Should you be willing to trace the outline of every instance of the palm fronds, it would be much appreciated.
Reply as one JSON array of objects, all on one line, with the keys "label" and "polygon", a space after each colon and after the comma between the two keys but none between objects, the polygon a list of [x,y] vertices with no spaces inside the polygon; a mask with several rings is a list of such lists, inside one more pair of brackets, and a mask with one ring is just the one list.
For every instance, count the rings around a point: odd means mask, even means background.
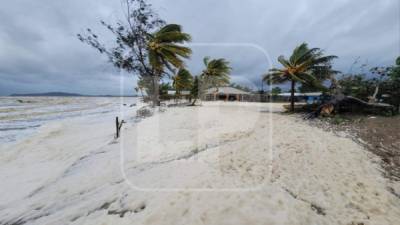
[{"label": "palm fronds", "polygon": [[271,84],[280,84],[291,80],[291,109],[294,110],[294,95],[296,82],[313,86],[323,91],[327,91],[327,88],[323,86],[322,82],[338,72],[333,70],[332,71],[331,63],[333,59],[338,58],[335,56],[324,56],[322,51],[318,48],[309,48],[307,43],[303,43],[296,47],[288,60],[283,56],[278,56],[278,62],[282,64],[283,68],[279,69],[274,68],[269,70],[269,72],[263,76],[263,81],[270,85]]},{"label": "palm fronds", "polygon": [[184,64],[183,61],[184,58],[189,58],[192,52],[190,48],[180,45],[179,44],[192,40],[189,34],[182,32],[181,26],[176,24],[168,24],[163,27],[158,31],[151,35],[150,36],[150,40],[148,44],[149,58],[149,62],[155,71],[160,74],[164,72],[165,67],[171,71],[173,67],[178,68],[183,67]]},{"label": "palm fronds", "polygon": [[193,77],[187,69],[183,68],[180,68],[176,75],[172,77],[172,85],[178,94],[183,90],[190,90],[192,86]]},{"label": "palm fronds", "polygon": [[203,71],[201,75],[201,76],[204,81],[206,85],[213,87],[223,86],[229,84],[230,77],[230,73],[232,69],[229,65],[229,63],[225,58],[213,59],[211,61],[209,57],[204,57],[203,61],[206,67]]},{"label": "palm fronds", "polygon": [[303,83],[317,84],[315,83],[322,78],[326,79],[330,76],[337,73],[337,71],[332,70],[331,65],[332,60],[338,57],[334,56],[323,56],[323,52],[318,48],[313,48],[309,49],[307,43],[303,43],[295,48],[288,61],[284,56],[278,56],[278,62],[282,64],[283,68],[281,69],[272,69],[264,76],[263,80],[269,84],[279,83],[283,83],[292,80]]}]

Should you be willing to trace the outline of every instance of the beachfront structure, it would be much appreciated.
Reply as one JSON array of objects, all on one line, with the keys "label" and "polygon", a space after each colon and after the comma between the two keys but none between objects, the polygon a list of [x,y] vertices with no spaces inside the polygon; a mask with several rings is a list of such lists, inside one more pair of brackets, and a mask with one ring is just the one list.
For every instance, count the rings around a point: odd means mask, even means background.
[{"label": "beachfront structure", "polygon": [[[188,96],[190,95],[190,91],[180,91],[179,95],[182,96]],[[170,96],[174,96],[176,95],[176,91],[174,90],[168,90],[167,94]]]},{"label": "beachfront structure", "polygon": [[175,90],[168,90],[168,91],[164,97],[163,98],[164,100],[175,99],[175,100],[180,99],[191,99],[191,95],[190,91],[180,91],[178,95]]},{"label": "beachfront structure", "polygon": [[220,100],[229,101],[251,101],[252,97],[252,93],[241,90],[236,88],[230,87],[220,87],[216,88],[211,88],[206,90],[205,95],[205,100],[212,101]]},{"label": "beachfront structure", "polygon": [[[316,103],[317,102],[321,99],[322,93],[323,92],[311,92],[309,93],[294,93],[295,99],[295,101],[304,101],[310,104]],[[290,101],[291,95],[291,93],[281,93],[277,95],[283,100],[286,101]]]}]

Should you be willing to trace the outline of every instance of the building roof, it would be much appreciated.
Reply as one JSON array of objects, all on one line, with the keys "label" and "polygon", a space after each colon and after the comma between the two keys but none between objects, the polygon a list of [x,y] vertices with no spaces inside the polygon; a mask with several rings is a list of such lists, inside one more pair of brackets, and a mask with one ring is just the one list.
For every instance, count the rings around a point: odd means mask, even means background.
[{"label": "building roof", "polygon": [[[311,92],[309,93],[294,93],[295,96],[310,96],[317,97],[322,95],[322,92]],[[291,95],[291,93],[280,93],[282,94],[278,94],[278,96],[286,97],[290,97]]]},{"label": "building roof", "polygon": [[206,94],[238,94],[249,95],[252,93],[244,91],[236,88],[230,87],[220,87],[218,88],[211,88],[206,90]]}]

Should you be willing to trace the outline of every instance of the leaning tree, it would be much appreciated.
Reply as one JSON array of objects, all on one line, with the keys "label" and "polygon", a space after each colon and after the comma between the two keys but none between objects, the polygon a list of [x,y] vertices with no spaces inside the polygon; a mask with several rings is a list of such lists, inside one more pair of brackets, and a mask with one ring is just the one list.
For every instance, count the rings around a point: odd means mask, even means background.
[{"label": "leaning tree", "polygon": [[[151,34],[149,34],[150,38],[148,44],[149,62],[154,72],[154,78],[155,90],[158,91],[158,84],[161,77],[168,72],[174,72],[176,68],[180,68],[180,72],[184,72],[182,69],[184,65],[183,58],[189,58],[191,54],[191,49],[185,46],[182,46],[183,43],[192,40],[189,34],[183,32],[181,26],[176,24],[168,24],[157,31]],[[159,104],[159,100],[156,94],[152,102]]]},{"label": "leaning tree", "polygon": [[[398,109],[400,95],[398,90],[400,90],[400,80],[393,79],[393,73],[396,67],[375,67],[371,69],[371,75],[375,76],[371,78],[366,78],[366,75],[347,75],[338,80],[333,75],[331,78],[331,87],[329,93],[329,97],[319,105],[315,111],[307,115],[308,118],[316,117],[322,114],[328,115],[337,112],[348,110],[366,111],[370,113],[393,114],[397,113],[396,108]],[[382,102],[382,98],[378,101],[377,97],[379,93],[381,97],[385,95],[390,97],[389,101]]]},{"label": "leaning tree", "polygon": [[221,86],[224,86],[229,84],[230,78],[230,73],[232,69],[229,65],[229,63],[226,59],[222,58],[214,59],[210,59],[210,57],[204,57],[203,61],[205,68],[202,72],[200,76],[201,82],[201,95],[205,95],[204,94],[205,89],[214,87],[217,88]]},{"label": "leaning tree", "polygon": [[151,90],[146,90],[152,95],[153,105],[158,104],[158,88],[161,77],[166,74],[164,67],[172,65],[177,66],[181,64],[176,55],[186,57],[189,51],[182,52],[182,49],[177,46],[176,42],[180,43],[191,38],[186,34],[182,35],[180,32],[181,28],[177,25],[167,25],[153,10],[150,5],[144,0],[124,0],[124,5],[126,10],[125,19],[112,24],[101,21],[101,24],[112,33],[115,39],[113,46],[107,46],[100,40],[99,35],[95,34],[90,28],[85,33],[77,35],[80,41],[88,44],[107,56],[110,62],[116,67],[139,76],[140,81],[150,83],[143,86],[152,86]]},{"label": "leaning tree", "polygon": [[180,95],[182,90],[191,90],[193,83],[193,77],[190,72],[186,69],[184,68],[182,68],[178,70],[177,74],[172,77],[172,86],[175,90],[176,91],[176,95]]},{"label": "leaning tree", "polygon": [[322,84],[320,77],[328,77],[337,72],[332,70],[331,61],[337,57],[335,56],[324,56],[323,51],[318,48],[308,48],[307,43],[304,43],[295,48],[290,58],[286,59],[283,55],[278,57],[278,61],[282,64],[283,68],[279,69],[275,68],[269,70],[269,72],[262,78],[268,84],[279,84],[289,82],[291,83],[291,111],[294,112],[294,96],[296,83],[301,83],[310,85],[317,87],[321,90],[327,90]]},{"label": "leaning tree", "polygon": [[199,87],[201,86],[200,82],[201,82],[198,76],[195,76],[193,80],[193,84],[192,84],[190,92],[191,98],[193,98],[193,103],[192,101],[191,106],[194,106],[197,100],[200,96],[200,92]]}]

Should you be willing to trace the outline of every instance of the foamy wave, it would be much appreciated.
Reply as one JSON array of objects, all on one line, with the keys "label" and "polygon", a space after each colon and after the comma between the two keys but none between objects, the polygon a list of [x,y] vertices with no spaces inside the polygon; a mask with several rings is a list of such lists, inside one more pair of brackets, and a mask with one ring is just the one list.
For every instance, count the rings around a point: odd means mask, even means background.
[{"label": "foamy wave", "polygon": [[33,132],[37,128],[49,122],[61,120],[68,118],[83,117],[90,116],[103,115],[108,113],[117,112],[126,108],[123,104],[130,105],[136,102],[136,98],[122,98],[104,97],[0,97],[0,143],[4,143],[13,142],[22,138]]}]

